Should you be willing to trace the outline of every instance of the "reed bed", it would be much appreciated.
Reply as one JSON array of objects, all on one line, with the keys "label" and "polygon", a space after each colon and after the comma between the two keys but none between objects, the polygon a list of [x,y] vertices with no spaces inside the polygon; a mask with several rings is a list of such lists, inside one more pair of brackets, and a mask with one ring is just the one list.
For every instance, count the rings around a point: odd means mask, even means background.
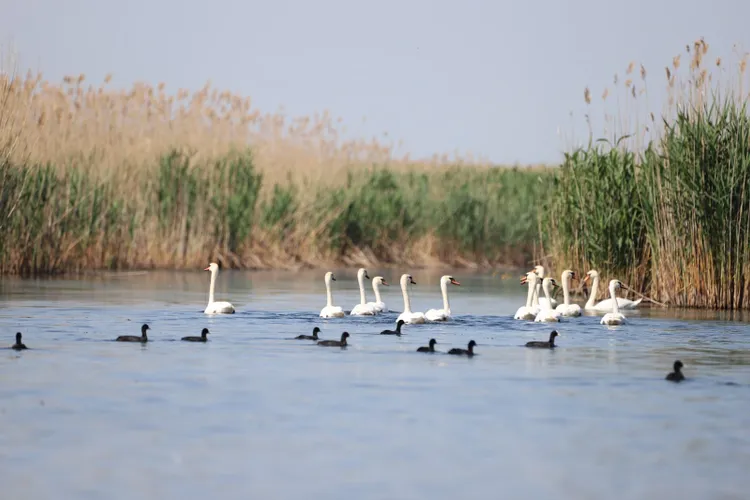
[{"label": "reed bed", "polygon": [[110,89],[108,77],[100,86],[87,85],[85,75],[66,77],[60,85],[49,84],[39,73],[20,76],[11,70],[0,72],[0,206],[5,217],[0,222],[0,273],[38,274],[93,269],[157,268],[198,268],[213,259],[228,267],[256,268],[271,267],[291,268],[332,263],[489,265],[497,263],[522,265],[531,258],[537,240],[538,214],[524,206],[546,188],[552,176],[546,169],[495,168],[477,157],[436,156],[418,161],[397,152],[399,145],[382,140],[345,140],[341,123],[326,112],[309,118],[288,119],[283,113],[263,114],[253,108],[249,99],[206,86],[193,94],[181,88],[170,95],[162,82],[154,87],[140,82],[127,90]]},{"label": "reed bed", "polygon": [[[643,114],[644,107],[636,102],[647,94],[646,71],[643,67],[638,85],[629,77],[625,83],[626,96],[630,101],[623,117],[605,119],[610,126],[614,137],[590,143],[567,154],[553,190],[554,194],[543,218],[549,228],[545,241],[553,262],[567,262],[580,269],[597,268],[605,274],[623,279],[632,287],[670,305],[725,309],[750,308],[750,119],[747,106],[749,96],[744,86],[748,55],[739,53],[737,63],[728,69],[720,58],[709,62],[707,43],[701,39],[686,48],[690,63],[686,69],[681,67],[681,56],[677,56],[665,70],[668,102],[661,114]],[[586,102],[591,102],[591,91],[585,91]],[[630,64],[627,74],[635,68]]]}]

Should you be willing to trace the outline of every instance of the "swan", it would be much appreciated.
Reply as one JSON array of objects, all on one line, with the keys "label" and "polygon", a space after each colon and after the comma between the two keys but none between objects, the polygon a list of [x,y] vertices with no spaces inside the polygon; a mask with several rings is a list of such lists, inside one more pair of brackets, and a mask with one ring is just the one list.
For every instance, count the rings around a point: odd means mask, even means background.
[{"label": "swan", "polygon": [[[542,306],[534,321],[537,322],[559,322],[562,315],[561,313],[547,306]],[[556,281],[552,278],[544,278],[542,281],[542,288],[547,299],[551,299],[550,298],[550,285],[556,286]],[[549,300],[546,302],[549,303]]]},{"label": "swan", "polygon": [[325,318],[345,317],[345,314],[343,310],[340,306],[334,306],[333,303],[331,288],[331,281],[336,281],[334,273],[329,271],[325,275],[325,281],[327,296],[327,304],[321,311],[319,316]]},{"label": "swan", "polygon": [[208,304],[204,311],[205,314],[231,314],[235,313],[235,308],[231,303],[224,301],[215,301],[214,296],[215,284],[219,269],[218,265],[212,262],[204,271],[210,271],[211,273]]},{"label": "swan", "polygon": [[536,296],[534,304],[539,306],[541,308],[551,305],[551,309],[557,307],[558,303],[556,299],[548,297],[539,297],[539,293],[542,285],[542,280],[544,279],[545,271],[543,266],[537,264],[532,271],[536,272],[539,278],[536,289]]},{"label": "swan", "polygon": [[410,300],[408,292],[408,284],[416,284],[411,275],[407,274],[403,274],[400,279],[400,283],[404,301],[404,311],[398,316],[397,321],[402,320],[407,324],[418,324],[425,323],[426,319],[424,314],[420,312],[412,312],[411,309]]},{"label": "swan", "polygon": [[459,282],[449,275],[443,275],[440,280],[440,285],[443,301],[443,309],[430,309],[425,314],[426,319],[430,321],[445,321],[449,319],[451,315],[451,312],[448,297],[447,284],[450,283],[450,284],[460,286]]},{"label": "swan", "polygon": [[612,299],[611,303],[612,305],[612,311],[604,315],[599,324],[606,325],[619,325],[626,322],[625,316],[619,312],[619,306],[616,297],[616,289],[621,288],[622,284],[619,280],[614,279],[610,280],[609,287],[610,295]]},{"label": "swan", "polygon": [[515,314],[514,319],[527,320],[533,320],[536,316],[537,312],[532,305],[536,289],[536,283],[538,278],[535,272],[529,271],[521,279],[521,284],[527,284],[528,288],[526,305],[519,308]]},{"label": "swan", "polygon": [[387,307],[381,298],[379,287],[380,285],[389,286],[385,279],[381,276],[377,276],[372,279],[372,287],[374,292],[375,298],[375,302],[368,302],[368,305],[372,306],[376,313],[389,312]]},{"label": "swan", "polygon": [[350,313],[351,316],[375,315],[377,312],[370,303],[367,303],[366,299],[364,283],[364,279],[370,279],[365,268],[360,268],[358,271],[357,276],[360,294],[360,303],[355,306]]},{"label": "swan", "polygon": [[571,270],[564,270],[561,275],[564,303],[557,306],[555,310],[559,312],[564,316],[574,316],[576,317],[581,315],[581,307],[577,304],[571,304],[569,297],[569,284],[571,280],[575,278],[575,273]]},{"label": "swan", "polygon": [[[585,310],[590,310],[606,312],[612,310],[612,299],[608,298],[598,303],[594,303],[598,290],[600,278],[598,271],[594,270],[590,270],[586,274],[584,282],[592,278],[592,288],[587,301],[584,307]],[[616,299],[619,309],[636,309],[643,299],[634,300],[618,297]]]}]

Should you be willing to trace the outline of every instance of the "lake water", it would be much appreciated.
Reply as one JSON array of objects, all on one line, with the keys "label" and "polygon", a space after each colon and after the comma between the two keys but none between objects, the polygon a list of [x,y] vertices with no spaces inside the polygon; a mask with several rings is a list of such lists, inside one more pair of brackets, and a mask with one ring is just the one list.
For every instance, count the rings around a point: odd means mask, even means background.
[{"label": "lake water", "polygon": [[[455,272],[462,287],[450,287],[453,319],[447,323],[405,326],[403,337],[379,336],[381,329],[393,327],[397,314],[324,320],[317,315],[326,302],[322,272],[220,272],[216,299],[232,301],[238,313],[211,317],[204,315],[209,272],[103,273],[80,279],[0,280],[0,344],[11,345],[15,331],[22,331],[29,351],[0,350],[0,475],[3,499],[253,498],[398,499],[426,498],[583,499],[747,499],[750,480],[750,328],[739,314],[645,310],[629,314],[631,323],[615,328],[601,326],[597,315],[572,318],[554,326],[562,335],[555,351],[527,349],[522,345],[531,339],[546,340],[552,326],[511,319],[526,297],[516,272],[506,279],[486,273]],[[416,312],[441,306],[438,272],[416,270],[412,302]],[[339,270],[334,285],[334,302],[349,311],[359,300],[354,270]],[[338,339],[344,329],[352,334],[348,349],[328,348],[289,339],[318,325],[324,339]],[[477,341],[474,359],[414,352],[433,336],[442,351]],[[403,310],[397,271],[369,269],[370,277],[382,273],[392,286],[384,288],[384,300],[392,310]],[[111,342],[119,334],[139,334],[143,322],[152,326],[148,345]],[[674,385],[663,379],[675,359],[683,360],[688,382]],[[178,342],[180,336],[197,335],[204,326],[212,331],[208,344]]]}]

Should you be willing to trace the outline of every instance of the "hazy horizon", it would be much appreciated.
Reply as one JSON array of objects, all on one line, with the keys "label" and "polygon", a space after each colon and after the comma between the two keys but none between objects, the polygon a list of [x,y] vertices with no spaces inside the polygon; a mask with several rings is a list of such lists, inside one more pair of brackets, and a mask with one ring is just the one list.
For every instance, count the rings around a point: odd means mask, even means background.
[{"label": "hazy horizon", "polygon": [[209,79],[215,87],[251,97],[255,108],[271,113],[283,107],[289,116],[309,115],[326,110],[343,120],[350,136],[367,137],[387,132],[390,139],[404,141],[400,151],[423,157],[434,153],[471,152],[502,164],[556,163],[567,144],[557,133],[576,124],[576,138],[583,141],[584,87],[592,88],[592,119],[603,115],[600,95],[633,60],[648,70],[650,108],[658,112],[664,93],[664,67],[701,36],[710,44],[710,55],[731,62],[735,43],[743,51],[750,46],[750,37],[741,20],[750,16],[750,5],[738,0],[725,0],[708,9],[694,0],[653,4],[640,0],[624,4],[576,0],[563,4],[548,0],[533,5],[507,1],[492,2],[468,1],[460,5],[442,1],[415,0],[405,5],[391,0],[375,5],[334,0],[321,0],[314,4],[286,1],[272,3],[220,1],[208,6],[194,0],[116,3],[109,0],[60,3],[46,0],[1,3],[0,46],[18,52],[20,70],[38,70],[53,84],[69,74],[86,73],[88,83],[99,84],[109,72],[114,73],[113,86],[126,87],[136,81],[165,82],[170,94],[181,88],[200,89]]}]

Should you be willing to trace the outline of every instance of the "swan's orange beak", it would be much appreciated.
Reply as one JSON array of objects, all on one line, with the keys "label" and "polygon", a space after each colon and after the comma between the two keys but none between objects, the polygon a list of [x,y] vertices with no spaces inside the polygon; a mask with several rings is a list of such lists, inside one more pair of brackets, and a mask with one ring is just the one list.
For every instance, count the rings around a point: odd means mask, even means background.
[{"label": "swan's orange beak", "polygon": [[573,280],[577,279],[577,276],[575,272],[571,272],[570,277],[571,275],[571,280]]},{"label": "swan's orange beak", "polygon": [[460,282],[456,281],[455,279],[451,278],[450,282],[454,285],[460,286]]},{"label": "swan's orange beak", "polygon": [[381,283],[382,285],[389,286],[389,285],[384,278],[383,280],[382,278]]},{"label": "swan's orange beak", "polygon": [[527,276],[523,275],[525,276],[521,276],[520,280],[520,284],[524,285],[527,284],[528,280]]},{"label": "swan's orange beak", "polygon": [[203,270],[206,271],[210,270],[210,267],[207,267]]},{"label": "swan's orange beak", "polygon": [[590,279],[590,275],[587,274],[583,279],[583,283],[585,283]]}]

